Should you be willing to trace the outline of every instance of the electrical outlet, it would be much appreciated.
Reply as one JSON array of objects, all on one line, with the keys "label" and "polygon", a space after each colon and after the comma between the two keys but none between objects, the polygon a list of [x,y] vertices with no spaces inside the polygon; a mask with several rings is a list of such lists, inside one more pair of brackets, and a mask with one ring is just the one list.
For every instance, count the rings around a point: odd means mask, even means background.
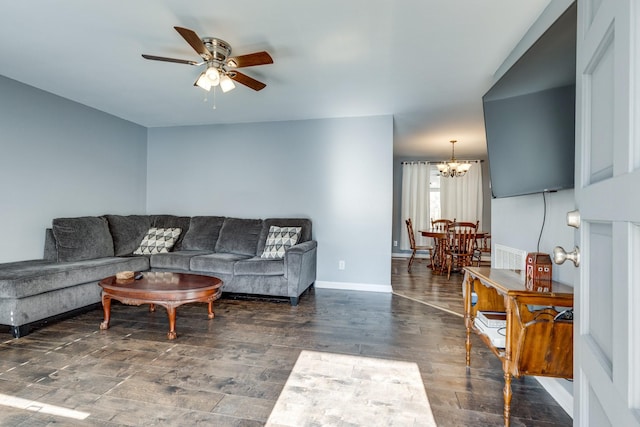
[{"label": "electrical outlet", "polygon": [[345,270],[345,262],[344,260],[340,260],[338,264],[338,269],[341,270]]},{"label": "electrical outlet", "polygon": [[393,246],[396,247],[398,246],[398,241],[396,240],[393,241]]}]

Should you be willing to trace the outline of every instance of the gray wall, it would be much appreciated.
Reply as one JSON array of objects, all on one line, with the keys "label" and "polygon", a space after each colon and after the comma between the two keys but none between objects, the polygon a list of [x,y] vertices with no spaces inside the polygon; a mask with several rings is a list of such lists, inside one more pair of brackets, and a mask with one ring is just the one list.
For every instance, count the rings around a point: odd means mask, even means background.
[{"label": "gray wall", "polygon": [[[149,213],[202,214],[258,218],[282,216],[299,216],[312,218],[314,237],[318,242],[318,262],[317,279],[339,287],[364,288],[390,284],[393,125],[391,116],[277,122],[225,125],[157,128],[149,129],[147,205]],[[345,270],[338,270],[338,260],[345,260]]]},{"label": "gray wall", "polygon": [[[502,244],[527,251],[535,249],[542,219],[542,195],[530,195],[500,199],[493,199],[491,208],[492,216],[492,243]],[[573,247],[574,235],[572,228],[566,226],[566,212],[573,209],[575,205],[573,190],[566,190],[550,194],[551,203],[547,218],[546,231],[540,248],[542,252],[551,252],[554,246],[559,245],[570,251]],[[553,0],[496,72],[495,81],[504,74],[509,68],[573,2],[572,0]],[[572,396],[572,383],[565,380],[551,380],[560,390],[548,389],[565,410],[571,414]],[[576,270],[571,262],[562,266],[554,265],[553,279],[572,285]]]},{"label": "gray wall", "polygon": [[[504,245],[528,251],[535,251],[542,221],[543,209],[543,200],[541,194],[533,195],[512,197],[492,200],[492,243]],[[555,246],[560,245],[571,251],[573,247],[574,234],[572,228],[566,226],[566,212],[574,209],[575,204],[573,190],[564,190],[556,193],[550,193],[547,197],[549,201],[545,230],[540,246],[542,252],[551,253]],[[499,68],[494,77],[496,82],[574,1],[571,0],[553,0]],[[572,285],[575,271],[572,263],[568,265],[558,266],[554,265],[554,278]]]},{"label": "gray wall", "polygon": [[[393,123],[391,116],[267,123],[148,129],[4,77],[0,77],[0,222],[5,244],[0,246],[0,263],[42,257],[45,230],[55,217],[88,215],[149,213],[214,214],[244,217],[303,216],[314,220],[314,237],[319,241],[318,262],[318,281],[359,288],[390,285]],[[345,260],[345,270],[338,270],[338,260]]]},{"label": "gray wall", "polygon": [[96,215],[106,213],[141,213],[145,211],[146,165],[146,128],[134,124],[7,78],[0,76],[0,233],[4,240],[0,248],[0,262],[42,258],[45,228],[50,227],[52,218],[64,216]]},{"label": "gray wall", "polygon": [[[496,199],[492,203],[492,221],[494,225],[492,233],[492,242],[531,252],[536,251],[538,239],[542,228],[544,216],[544,203],[542,193],[524,196]],[[556,193],[546,193],[547,206],[546,219],[540,242],[540,251],[551,254],[555,246],[562,246],[568,251],[572,250],[574,242],[574,229],[566,225],[566,213],[575,209],[574,190],[564,190]],[[562,265],[553,264],[553,279],[572,285],[576,269],[570,261]]]}]

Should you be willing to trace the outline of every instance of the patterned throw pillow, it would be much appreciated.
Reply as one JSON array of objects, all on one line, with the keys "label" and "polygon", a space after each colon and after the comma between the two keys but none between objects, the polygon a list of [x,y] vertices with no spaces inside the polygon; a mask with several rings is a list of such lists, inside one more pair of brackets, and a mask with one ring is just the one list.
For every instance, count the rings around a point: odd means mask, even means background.
[{"label": "patterned throw pillow", "polygon": [[267,259],[280,259],[284,258],[285,250],[296,244],[300,237],[301,231],[301,227],[285,227],[271,226],[267,237],[265,247],[261,257]]},{"label": "patterned throw pillow", "polygon": [[148,255],[162,253],[167,253],[172,248],[179,237],[181,232],[181,228],[159,228],[153,227],[148,230],[139,247],[133,253],[137,255]]}]

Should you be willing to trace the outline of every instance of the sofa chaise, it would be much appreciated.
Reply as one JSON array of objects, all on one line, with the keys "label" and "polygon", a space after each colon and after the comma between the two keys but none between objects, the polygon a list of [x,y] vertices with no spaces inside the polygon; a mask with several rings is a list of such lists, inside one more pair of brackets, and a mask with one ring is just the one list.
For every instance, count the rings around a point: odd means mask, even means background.
[{"label": "sofa chaise", "polygon": [[173,271],[214,276],[223,280],[223,293],[248,294],[289,298],[292,305],[297,305],[299,296],[316,281],[317,242],[312,239],[312,222],[307,218],[293,218],[245,219],[216,216],[134,215],[105,215],[92,217],[56,218],[46,232],[43,259],[0,264],[0,324],[10,326],[12,335],[17,338],[26,335],[36,322],[68,314],[99,303],[101,299],[99,281],[120,271]]}]

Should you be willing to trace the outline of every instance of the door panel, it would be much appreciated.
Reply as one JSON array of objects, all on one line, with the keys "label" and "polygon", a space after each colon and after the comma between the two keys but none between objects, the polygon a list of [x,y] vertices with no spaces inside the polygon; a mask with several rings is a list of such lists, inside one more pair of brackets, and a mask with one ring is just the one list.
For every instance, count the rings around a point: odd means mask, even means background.
[{"label": "door panel", "polygon": [[[628,255],[628,262],[631,267],[629,272],[630,276],[629,281],[636,284],[630,288],[628,297],[629,301],[640,302],[640,263],[636,260],[640,260],[640,224],[630,224],[629,229],[630,240],[629,245],[631,249]],[[640,311],[637,307],[630,312],[630,324],[637,327],[631,329],[629,336],[630,354],[636,357],[640,354],[640,315]],[[629,392],[630,396],[630,405],[634,408],[640,408],[640,369],[635,358],[635,363],[631,363],[631,368],[629,372],[630,382]]]},{"label": "door panel", "polygon": [[606,361],[606,366],[612,367],[613,329],[613,295],[612,254],[612,228],[611,223],[592,223],[585,231],[589,233],[590,247],[589,259],[591,260],[589,271],[588,289],[585,289],[584,300],[588,301],[589,315],[586,319],[584,335],[592,338],[598,351]]},{"label": "door panel", "polygon": [[588,183],[594,183],[613,176],[613,147],[611,143],[614,133],[614,110],[609,107],[613,104],[614,62],[614,56],[613,52],[615,45],[612,35],[608,35],[604,46],[598,49],[597,55],[587,69],[584,78],[584,90],[589,98],[589,108],[587,120],[590,124],[589,131],[585,136],[587,142],[590,146],[589,168],[588,172],[589,178]]},{"label": "door panel", "polygon": [[576,233],[576,242],[581,248],[582,258],[575,286],[574,383],[574,426],[640,426],[640,313],[640,171],[640,20],[640,3],[636,0],[578,0],[578,34],[576,82],[576,176],[575,197],[583,225]]},{"label": "door panel", "polygon": [[608,420],[604,411],[602,407],[595,396],[593,389],[590,388],[589,399],[593,404],[589,406],[589,418],[591,425],[597,426],[608,427],[612,427],[611,423]]}]

